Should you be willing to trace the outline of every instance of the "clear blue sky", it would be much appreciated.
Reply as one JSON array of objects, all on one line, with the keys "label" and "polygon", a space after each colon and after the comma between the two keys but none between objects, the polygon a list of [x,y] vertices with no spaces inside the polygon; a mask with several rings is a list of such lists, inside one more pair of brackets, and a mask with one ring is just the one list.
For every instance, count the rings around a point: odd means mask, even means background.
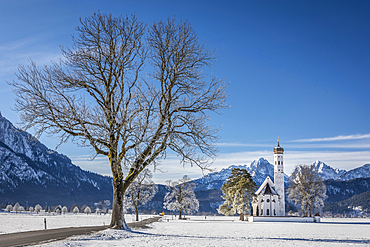
[{"label": "clear blue sky", "polygon": [[[14,103],[14,95],[6,82],[15,78],[14,72],[19,64],[27,64],[30,58],[41,65],[60,58],[60,46],[71,46],[71,39],[80,18],[88,17],[98,10],[115,15],[135,14],[139,20],[149,23],[170,17],[189,20],[207,48],[216,50],[217,61],[213,68],[214,73],[230,82],[228,103],[232,106],[220,116],[212,116],[212,125],[222,126],[219,158],[214,163],[213,167],[219,170],[232,164],[244,164],[263,156],[271,162],[273,148],[279,135],[281,144],[285,149],[286,173],[290,173],[297,163],[308,164],[318,159],[336,168],[351,169],[370,162],[370,99],[370,1],[178,1],[63,1],[41,0],[8,1],[0,0],[0,112],[15,124],[19,119],[17,113],[9,109]],[[104,157],[92,162],[88,162],[89,150],[76,148],[72,143],[58,149],[85,169],[109,175],[109,167]],[[170,178],[175,180],[187,174],[194,178],[202,176],[198,169],[182,168],[175,157],[170,158],[160,167],[168,173],[155,173],[154,178],[158,183]],[[42,137],[41,141],[52,148],[56,141],[48,137]]]}]

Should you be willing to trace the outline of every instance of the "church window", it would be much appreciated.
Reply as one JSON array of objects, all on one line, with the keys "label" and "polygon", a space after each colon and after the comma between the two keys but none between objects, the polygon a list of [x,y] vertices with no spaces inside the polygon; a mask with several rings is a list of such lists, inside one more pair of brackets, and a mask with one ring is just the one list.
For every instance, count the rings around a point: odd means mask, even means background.
[{"label": "church window", "polygon": [[278,161],[278,165],[280,165],[280,161]]},{"label": "church window", "polygon": [[274,208],[274,214],[276,217],[276,212]]},{"label": "church window", "polygon": [[277,165],[277,161],[275,161],[275,165]]},{"label": "church window", "polygon": [[269,198],[268,200],[267,198],[267,202],[270,202]]},{"label": "church window", "polygon": [[281,165],[283,165],[283,161],[281,161]]},{"label": "church window", "polygon": [[268,217],[269,213],[269,209],[268,208],[266,214]]}]

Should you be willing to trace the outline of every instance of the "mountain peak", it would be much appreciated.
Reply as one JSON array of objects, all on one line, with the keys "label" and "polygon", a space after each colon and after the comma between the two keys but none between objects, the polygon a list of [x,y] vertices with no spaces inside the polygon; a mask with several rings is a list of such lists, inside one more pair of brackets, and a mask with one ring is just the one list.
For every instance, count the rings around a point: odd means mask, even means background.
[{"label": "mountain peak", "polygon": [[[221,171],[207,174],[207,175],[199,179],[193,180],[197,185],[196,190],[220,189],[223,183],[227,180],[231,173],[234,168],[246,169],[250,174],[253,178],[253,181],[258,185],[262,184],[266,177],[274,178],[274,167],[269,161],[262,157],[257,160],[255,160],[248,164],[242,165],[231,165],[227,168],[223,168]],[[288,177],[285,173],[284,180],[286,184],[288,181]]]},{"label": "mountain peak", "polygon": [[317,160],[312,163],[312,164],[315,168],[315,169],[321,176],[323,180],[326,180],[331,179],[336,180],[342,175],[347,172],[345,170],[335,169],[330,166],[319,160]]}]

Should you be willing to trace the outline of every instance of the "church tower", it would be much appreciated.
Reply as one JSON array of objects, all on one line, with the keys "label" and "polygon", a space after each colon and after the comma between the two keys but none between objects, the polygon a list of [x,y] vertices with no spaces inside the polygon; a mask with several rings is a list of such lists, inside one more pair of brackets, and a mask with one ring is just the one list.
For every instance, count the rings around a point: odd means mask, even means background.
[{"label": "church tower", "polygon": [[278,207],[278,216],[285,216],[285,205],[284,184],[284,171],[283,156],[284,150],[279,144],[279,140],[278,138],[278,143],[276,147],[274,149],[274,181],[275,191],[279,194]]}]

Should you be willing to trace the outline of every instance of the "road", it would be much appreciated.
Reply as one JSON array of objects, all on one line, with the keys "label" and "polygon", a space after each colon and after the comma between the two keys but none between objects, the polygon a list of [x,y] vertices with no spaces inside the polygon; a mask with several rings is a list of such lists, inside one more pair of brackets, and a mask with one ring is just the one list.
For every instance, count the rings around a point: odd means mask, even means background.
[{"label": "road", "polygon": [[[32,245],[39,243],[51,241],[60,240],[73,236],[77,235],[81,235],[104,230],[108,228],[108,226],[92,226],[88,227],[79,227],[61,228],[45,230],[33,231],[24,232],[7,234],[0,234],[0,246],[3,247],[17,246]],[[129,228],[140,228],[147,227],[148,224],[158,221],[162,217],[153,217],[155,218],[146,219],[139,222],[128,223]]]}]

